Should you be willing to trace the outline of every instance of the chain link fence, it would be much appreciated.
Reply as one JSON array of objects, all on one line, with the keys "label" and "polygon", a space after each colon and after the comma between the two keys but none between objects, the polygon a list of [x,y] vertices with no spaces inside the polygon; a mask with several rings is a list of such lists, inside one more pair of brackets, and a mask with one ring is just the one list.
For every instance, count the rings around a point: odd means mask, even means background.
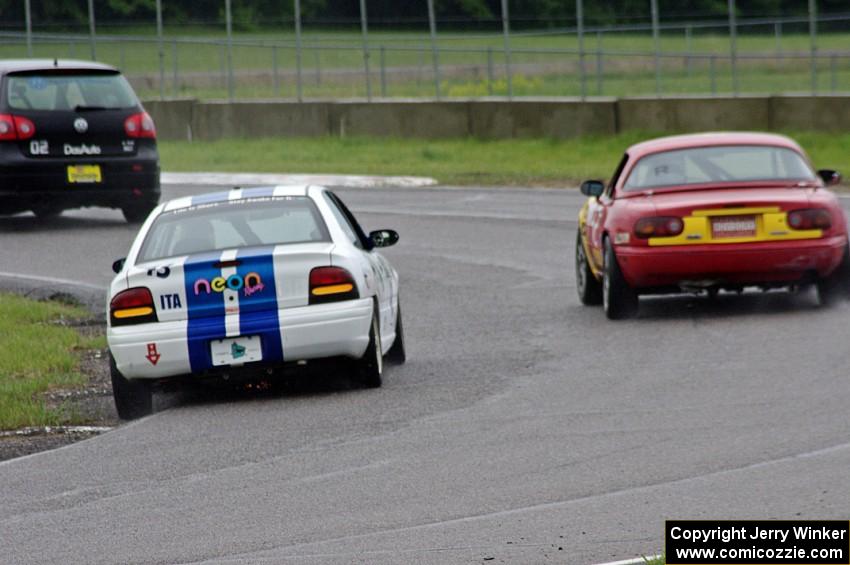
[{"label": "chain link fence", "polygon": [[368,20],[368,0],[359,0],[360,18],[342,21],[300,20],[299,0],[293,0],[295,19],[265,19],[262,28],[245,31],[251,22],[233,21],[231,0],[223,0],[223,18],[186,27],[163,21],[161,10],[152,22],[97,22],[95,0],[85,0],[88,20],[85,26],[33,21],[29,11],[22,22],[4,21],[0,33],[0,58],[31,57],[98,60],[120,67],[143,98],[192,97],[204,99],[286,98],[290,99],[399,98],[442,98],[588,96],[736,95],[750,93],[833,93],[850,89],[850,13],[818,13],[816,1],[809,0],[807,13],[784,17],[742,14],[731,0],[726,19],[658,13],[655,0],[649,0],[645,13],[619,15],[628,24],[605,25],[584,16],[583,0],[565,5],[563,15],[544,22],[511,15],[509,0],[502,0],[499,17],[464,20],[435,18],[432,0],[421,0],[425,18],[400,21]]}]

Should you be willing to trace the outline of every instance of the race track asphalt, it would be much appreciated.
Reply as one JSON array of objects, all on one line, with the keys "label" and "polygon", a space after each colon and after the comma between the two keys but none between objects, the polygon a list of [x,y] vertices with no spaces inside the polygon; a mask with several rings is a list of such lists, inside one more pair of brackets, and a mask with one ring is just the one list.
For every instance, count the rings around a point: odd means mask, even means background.
[{"label": "race track asphalt", "polygon": [[[396,228],[403,239],[385,253],[400,271],[409,363],[387,369],[384,388],[366,391],[330,384],[275,394],[163,395],[157,414],[70,447],[0,464],[0,563],[556,563],[587,564],[658,553],[663,543],[663,521],[668,518],[847,518],[850,507],[850,346],[850,304],[821,308],[812,292],[720,296],[716,301],[687,297],[644,299],[639,319],[608,323],[600,309],[581,307],[575,294],[572,257],[579,195],[573,191],[527,190],[356,189],[339,191],[368,229]],[[28,217],[0,218],[0,270],[75,281],[106,288],[112,260],[124,254],[135,232],[114,211],[90,210],[65,214],[48,228]],[[194,186],[167,186],[166,197],[192,194]]]}]

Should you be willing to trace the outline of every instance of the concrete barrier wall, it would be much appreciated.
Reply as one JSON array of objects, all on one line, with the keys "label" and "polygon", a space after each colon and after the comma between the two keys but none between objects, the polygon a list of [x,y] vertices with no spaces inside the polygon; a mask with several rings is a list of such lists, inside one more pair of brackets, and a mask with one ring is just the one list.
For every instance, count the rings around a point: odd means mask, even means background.
[{"label": "concrete barrier wall", "polygon": [[188,139],[209,140],[245,137],[381,136],[431,138],[472,137],[490,139],[541,137],[561,139],[587,135],[605,135],[632,130],[655,132],[688,132],[712,130],[809,130],[850,131],[850,96],[743,96],[706,98],[688,97],[664,98],[597,98],[584,101],[568,98],[538,98],[517,100],[487,99],[442,101],[420,100],[306,102],[301,104],[292,101],[204,102],[183,99],[145,102],[145,106],[154,119],[161,139]]},{"label": "concrete barrier wall", "polygon": [[191,138],[191,123],[193,111],[196,104],[195,99],[168,99],[147,101],[143,102],[145,109],[152,117],[156,126],[158,138],[170,140]]},{"label": "concrete barrier wall", "polygon": [[618,101],[619,122],[618,127],[619,131],[638,130],[658,132],[686,132],[716,130],[770,130],[769,115],[770,97],[698,98],[682,97],[680,98],[642,98],[622,99]]},{"label": "concrete barrier wall", "polygon": [[349,102],[329,103],[330,111],[329,134],[337,136],[377,136],[435,138],[464,137],[469,135],[468,103],[460,101],[443,102],[406,100],[382,102],[378,104],[365,102]]},{"label": "concrete barrier wall", "polygon": [[201,140],[214,140],[224,138],[257,137],[308,137],[328,135],[328,123],[329,103],[301,103],[271,102],[210,102],[198,103],[194,106],[191,121],[193,138]]},{"label": "concrete barrier wall", "polygon": [[776,96],[770,98],[771,129],[784,130],[815,130],[819,131],[844,132],[850,131],[850,96]]},{"label": "concrete barrier wall", "polygon": [[616,98],[589,101],[548,99],[524,99],[520,101],[469,101],[470,135],[484,139],[546,137],[561,139],[593,134],[597,135],[616,134],[617,115]]}]

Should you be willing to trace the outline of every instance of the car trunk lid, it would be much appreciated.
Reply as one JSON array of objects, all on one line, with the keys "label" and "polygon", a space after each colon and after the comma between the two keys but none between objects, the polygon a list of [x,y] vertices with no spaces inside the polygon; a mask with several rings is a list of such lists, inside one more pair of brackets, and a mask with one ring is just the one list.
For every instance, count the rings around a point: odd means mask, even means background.
[{"label": "car trunk lid", "polygon": [[134,266],[128,273],[128,286],[148,286],[153,293],[159,321],[166,321],[205,318],[245,317],[262,312],[275,312],[309,304],[309,274],[312,267],[330,265],[333,243],[319,242],[224,250],[148,262]]},{"label": "car trunk lid", "polygon": [[810,239],[822,236],[822,230],[793,230],[787,224],[787,213],[793,210],[807,208],[809,204],[808,189],[794,188],[728,188],[722,189],[655,193],[651,197],[658,216],[676,216],[682,218],[684,225],[682,233],[674,237],[656,237],[649,240],[650,246],[667,245],[740,243],[784,240]]}]

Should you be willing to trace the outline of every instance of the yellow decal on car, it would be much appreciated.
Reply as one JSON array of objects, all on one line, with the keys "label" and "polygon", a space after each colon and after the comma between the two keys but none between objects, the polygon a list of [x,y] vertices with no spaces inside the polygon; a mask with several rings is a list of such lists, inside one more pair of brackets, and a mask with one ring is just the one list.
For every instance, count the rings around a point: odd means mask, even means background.
[{"label": "yellow decal on car", "polygon": [[663,246],[742,243],[811,239],[822,237],[822,229],[794,230],[787,225],[787,214],[777,206],[770,207],[748,207],[696,210],[689,216],[683,218],[684,228],[680,234],[672,237],[655,237],[648,240],[649,246]]}]

